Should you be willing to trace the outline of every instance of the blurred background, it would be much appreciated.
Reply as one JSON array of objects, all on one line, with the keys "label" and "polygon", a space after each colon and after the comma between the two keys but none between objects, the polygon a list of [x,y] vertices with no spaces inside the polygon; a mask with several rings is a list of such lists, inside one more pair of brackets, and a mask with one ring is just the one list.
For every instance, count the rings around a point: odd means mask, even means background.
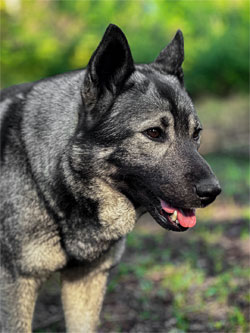
[{"label": "blurred background", "polygon": [[[98,332],[167,332],[171,333],[194,332],[249,332],[249,305],[250,301],[249,284],[249,255],[250,251],[249,232],[249,187],[250,183],[249,160],[249,0],[177,1],[118,1],[114,0],[104,1],[44,1],[1,0],[1,87],[35,80],[74,69],[85,67],[109,23],[117,24],[127,36],[135,62],[146,63],[153,61],[160,51],[173,37],[177,29],[182,29],[185,40],[185,55],[184,70],[186,87],[193,98],[204,127],[201,151],[216,173],[224,190],[215,203],[205,209],[197,211],[197,225],[192,230],[180,234],[168,232],[160,227],[147,215],[142,218],[133,232],[128,236],[127,249],[120,265],[111,274]],[[36,308],[34,327],[34,332],[65,332],[64,323],[59,294],[59,276],[54,276],[43,289]]]}]

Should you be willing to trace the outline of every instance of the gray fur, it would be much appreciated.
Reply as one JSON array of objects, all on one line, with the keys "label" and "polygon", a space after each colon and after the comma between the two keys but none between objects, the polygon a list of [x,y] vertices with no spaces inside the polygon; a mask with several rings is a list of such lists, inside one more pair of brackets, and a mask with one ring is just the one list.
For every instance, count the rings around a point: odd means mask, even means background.
[{"label": "gray fur", "polygon": [[[192,102],[183,86],[183,76],[181,66],[184,56],[182,35],[180,31],[153,64],[135,66],[126,38],[117,26],[110,25],[97,49],[91,58],[87,69],[67,73],[33,83],[12,87],[2,91],[1,163],[1,309],[3,332],[30,332],[34,305],[39,287],[53,272],[60,271],[62,275],[62,295],[68,332],[93,332],[96,327],[104,293],[108,271],[119,259],[124,248],[124,237],[134,228],[137,212],[147,211],[165,228],[181,232],[185,229],[169,224],[160,213],[160,197],[177,207],[188,209],[205,206],[214,200],[220,189],[217,181],[210,168],[197,151],[200,142],[192,139],[195,129],[201,126]],[[206,182],[206,188],[213,185],[212,192],[204,197],[194,190],[202,182]],[[161,129],[161,137],[156,140],[149,137],[147,130],[152,128]]]}]

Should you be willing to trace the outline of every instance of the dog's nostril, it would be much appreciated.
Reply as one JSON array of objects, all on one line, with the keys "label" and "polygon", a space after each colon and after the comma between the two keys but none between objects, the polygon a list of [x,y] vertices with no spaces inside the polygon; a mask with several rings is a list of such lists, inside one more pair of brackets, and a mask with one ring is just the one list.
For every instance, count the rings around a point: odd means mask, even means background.
[{"label": "dog's nostril", "polygon": [[218,183],[212,184],[214,183],[203,183],[196,185],[196,193],[197,193],[199,197],[215,197],[221,193],[221,188],[219,184]]}]

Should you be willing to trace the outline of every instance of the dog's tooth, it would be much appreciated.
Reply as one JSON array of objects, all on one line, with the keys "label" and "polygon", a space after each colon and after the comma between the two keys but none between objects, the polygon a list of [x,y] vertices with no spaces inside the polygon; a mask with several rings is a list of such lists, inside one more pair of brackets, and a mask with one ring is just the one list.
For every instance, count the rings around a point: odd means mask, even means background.
[{"label": "dog's tooth", "polygon": [[177,224],[179,224],[179,221],[177,220],[174,222]]},{"label": "dog's tooth", "polygon": [[173,214],[171,216],[172,221],[175,222],[177,219],[177,211],[175,210]]}]

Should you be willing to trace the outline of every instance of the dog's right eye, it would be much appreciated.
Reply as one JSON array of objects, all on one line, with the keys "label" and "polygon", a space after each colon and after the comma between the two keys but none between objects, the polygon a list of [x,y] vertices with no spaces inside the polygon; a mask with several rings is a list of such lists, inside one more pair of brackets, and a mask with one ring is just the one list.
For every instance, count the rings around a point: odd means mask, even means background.
[{"label": "dog's right eye", "polygon": [[152,139],[160,139],[162,136],[162,132],[161,128],[157,128],[159,127],[155,128],[151,128],[146,130],[145,133],[146,135]]}]

